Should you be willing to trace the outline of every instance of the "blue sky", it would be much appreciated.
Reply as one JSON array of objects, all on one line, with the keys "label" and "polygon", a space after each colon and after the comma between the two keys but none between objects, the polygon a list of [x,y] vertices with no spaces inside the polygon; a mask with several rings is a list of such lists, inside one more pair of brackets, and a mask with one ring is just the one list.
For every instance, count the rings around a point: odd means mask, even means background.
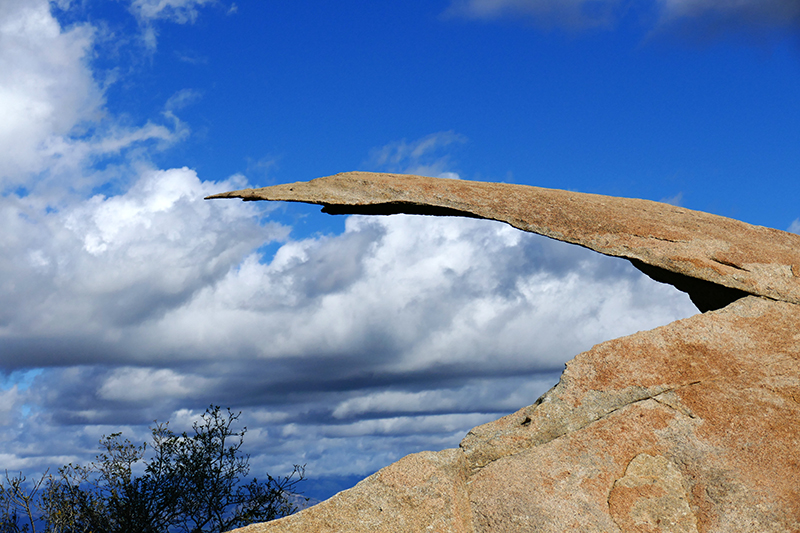
[{"label": "blue sky", "polygon": [[121,430],[133,439],[144,439],[154,418],[185,428],[210,402],[243,410],[254,467],[277,475],[305,462],[311,495],[321,498],[410,452],[455,446],[468,429],[531,403],[556,381],[565,361],[598,342],[670,322],[696,312],[684,294],[644,278],[626,263],[484,221],[419,217],[328,217],[312,206],[203,202],[202,196],[231,189],[299,181],[351,170],[387,171],[516,183],[665,201],[784,230],[800,231],[800,8],[795,1],[453,0],[418,2],[143,0],[0,0],[0,290],[0,467],[33,473],[71,461],[91,460],[99,436]]}]

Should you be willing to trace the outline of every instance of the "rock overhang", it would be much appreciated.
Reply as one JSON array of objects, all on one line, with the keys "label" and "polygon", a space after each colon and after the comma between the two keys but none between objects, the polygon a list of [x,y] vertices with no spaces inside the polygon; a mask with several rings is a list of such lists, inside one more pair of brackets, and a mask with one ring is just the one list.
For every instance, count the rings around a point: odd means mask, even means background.
[{"label": "rock overhang", "polygon": [[386,173],[347,172],[308,181],[215,194],[206,198],[239,198],[245,201],[289,201],[321,205],[324,213],[376,215],[404,214],[467,217],[501,221],[519,229],[588,248],[603,254],[627,259],[638,269],[656,281],[671,284],[688,295],[701,312],[719,309],[749,294],[800,305],[800,235],[749,224],[728,218],[653,201],[614,197],[512,184],[482,182]]}]

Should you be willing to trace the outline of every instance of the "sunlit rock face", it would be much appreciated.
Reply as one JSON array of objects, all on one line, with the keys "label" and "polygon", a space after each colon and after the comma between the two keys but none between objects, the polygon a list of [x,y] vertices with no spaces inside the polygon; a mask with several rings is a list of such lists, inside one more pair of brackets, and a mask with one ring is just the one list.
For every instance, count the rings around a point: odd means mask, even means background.
[{"label": "sunlit rock face", "polygon": [[800,236],[656,202],[600,196],[522,186],[385,174],[347,173],[302,183],[224,193],[215,197],[299,201],[323,205],[325,212],[375,214],[402,213],[474,217],[504,221],[515,227],[628,259],[648,276],[687,292],[703,313],[656,329],[600,344],[570,361],[559,383],[530,407],[469,431],[458,449],[409,455],[321,504],[281,520],[241,529],[249,533],[294,531],[611,532],[800,532],[800,346]]}]

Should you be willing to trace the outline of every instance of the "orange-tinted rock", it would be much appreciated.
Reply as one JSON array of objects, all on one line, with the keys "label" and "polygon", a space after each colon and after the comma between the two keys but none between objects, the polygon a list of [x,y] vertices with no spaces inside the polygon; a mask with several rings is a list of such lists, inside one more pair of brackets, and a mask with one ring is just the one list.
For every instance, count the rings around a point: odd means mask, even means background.
[{"label": "orange-tinted rock", "polygon": [[311,202],[325,205],[328,212],[385,214],[393,212],[474,216],[505,221],[519,228],[588,247],[605,254],[629,258],[646,273],[688,291],[702,308],[717,309],[649,331],[602,343],[570,360],[560,382],[533,405],[468,432],[459,449],[408,456],[331,499],[285,519],[243,529],[249,533],[302,531],[651,532],[675,533],[800,532],[800,275],[800,236],[658,203],[517,186],[381,174],[349,173],[302,183],[228,193],[218,196]]},{"label": "orange-tinted rock", "polygon": [[800,306],[750,296],[720,311],[699,315],[656,329],[601,344],[570,361],[559,384],[533,405],[494,422],[473,429],[461,444],[472,469],[470,490],[477,531],[627,531],[774,532],[800,530],[800,366]]},{"label": "orange-tinted rock", "polygon": [[235,531],[239,533],[286,532],[300,532],[309,533],[343,531],[362,533],[389,533],[417,531],[429,531],[447,533],[470,533],[474,532],[467,488],[466,462],[460,450],[450,449],[436,453],[426,452],[410,455],[370,476],[352,488],[297,514],[272,522],[256,524]]}]

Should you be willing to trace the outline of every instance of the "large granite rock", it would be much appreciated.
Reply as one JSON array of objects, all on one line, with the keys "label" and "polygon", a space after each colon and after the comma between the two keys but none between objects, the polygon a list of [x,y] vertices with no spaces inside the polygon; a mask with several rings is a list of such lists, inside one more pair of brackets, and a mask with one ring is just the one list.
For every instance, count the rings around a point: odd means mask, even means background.
[{"label": "large granite rock", "polygon": [[505,221],[516,227],[628,259],[648,275],[686,291],[704,313],[649,331],[602,343],[570,360],[560,382],[532,406],[470,431],[458,449],[410,455],[325,502],[278,521],[246,527],[240,532],[391,531],[514,532],[518,531],[657,532],[800,532],[800,236],[660,203],[519,186],[385,174],[347,173],[307,182],[221,194],[213,197],[299,201],[322,204],[325,212],[378,214],[405,213],[469,216]]}]

